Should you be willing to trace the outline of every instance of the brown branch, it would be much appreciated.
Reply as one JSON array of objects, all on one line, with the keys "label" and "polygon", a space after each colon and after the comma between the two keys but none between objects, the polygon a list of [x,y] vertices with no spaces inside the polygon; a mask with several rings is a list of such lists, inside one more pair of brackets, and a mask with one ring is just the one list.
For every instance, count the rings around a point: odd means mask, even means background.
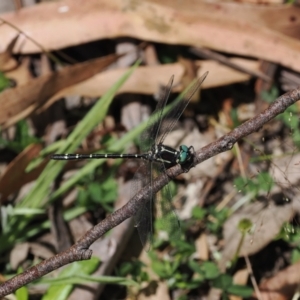
[{"label": "brown branch", "polygon": [[[85,260],[90,258],[93,251],[89,249],[90,245],[98,239],[109,230],[118,225],[128,218],[134,216],[139,207],[145,204],[148,198],[151,186],[146,186],[134,197],[125,205],[120,209],[114,212],[101,222],[89,230],[79,241],[66,251],[60,253],[49,259],[45,260],[21,274],[17,275],[0,285],[0,296],[4,296],[62,266],[75,261]],[[283,112],[291,105],[300,99],[300,87],[283,95],[271,104],[268,108],[258,115],[244,123],[219,139],[196,152],[194,161],[192,167],[220,153],[231,149],[237,141],[262,128],[262,126],[279,114]],[[180,165],[177,165],[167,170],[167,176],[163,174],[156,179],[153,183],[153,192],[157,192],[173,178],[184,172]]]},{"label": "brown branch", "polygon": [[190,49],[191,53],[192,53],[200,57],[207,59],[211,59],[216,61],[224,65],[236,70],[250,75],[261,79],[267,82],[271,82],[271,77],[267,75],[260,71],[252,70],[246,67],[240,65],[234,62],[230,61],[227,57],[207,48],[203,48],[191,47]]}]

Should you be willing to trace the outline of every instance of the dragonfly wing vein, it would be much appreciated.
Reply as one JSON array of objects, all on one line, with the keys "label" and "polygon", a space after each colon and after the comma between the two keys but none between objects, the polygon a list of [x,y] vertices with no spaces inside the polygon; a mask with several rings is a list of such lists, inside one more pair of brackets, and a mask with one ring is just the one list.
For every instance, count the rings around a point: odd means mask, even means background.
[{"label": "dragonfly wing vein", "polygon": [[[152,197],[153,199],[152,189],[150,189],[147,202],[141,206],[134,217],[135,227],[137,228],[139,236],[143,246],[148,250],[152,242]],[[146,185],[152,184],[151,164],[143,162],[142,166],[137,170],[134,176],[133,180],[132,197],[136,193],[143,187],[148,186]]]}]

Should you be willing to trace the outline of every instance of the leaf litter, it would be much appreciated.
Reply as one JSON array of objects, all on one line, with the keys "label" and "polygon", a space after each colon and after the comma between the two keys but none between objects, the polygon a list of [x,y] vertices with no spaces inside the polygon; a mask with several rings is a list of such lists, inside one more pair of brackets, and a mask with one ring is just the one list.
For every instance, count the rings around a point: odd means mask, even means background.
[{"label": "leaf litter", "polygon": [[[209,69],[210,75],[203,85],[203,90],[214,92],[201,98],[202,114],[195,113],[199,123],[193,123],[193,127],[204,131],[206,135],[189,134],[188,126],[178,129],[195,145],[216,139],[219,135],[217,126],[232,126],[236,120],[232,114],[234,108],[230,103],[228,112],[222,115],[227,100],[235,97],[225,87],[244,86],[244,97],[249,88],[250,73],[260,72],[261,65],[260,60],[264,59],[299,72],[298,17],[298,8],[285,6],[245,6],[241,4],[220,2],[216,4],[190,1],[183,3],[148,1],[144,2],[130,1],[126,3],[121,1],[103,2],[95,1],[83,2],[79,9],[75,1],[67,0],[41,4],[22,10],[18,13],[5,13],[0,16],[7,22],[0,27],[1,40],[0,69],[17,82],[16,87],[5,90],[0,96],[0,122],[3,129],[12,129],[19,120],[45,113],[64,96],[78,95],[90,98],[102,95],[129,66],[106,68],[119,58],[118,53],[58,69],[52,73],[33,76],[29,70],[28,61],[32,60],[31,53],[38,54],[50,50],[62,50],[66,47],[83,45],[89,42],[126,36],[147,41],[152,45],[163,43],[175,48],[178,44],[190,47],[203,47],[231,54],[227,59],[254,72],[240,72],[211,59],[202,60],[192,57],[190,67],[179,59],[162,65],[157,57],[157,64],[140,66],[118,93],[153,94],[174,74],[177,81],[174,91],[178,92],[183,89],[188,74],[199,75]],[[193,231],[199,233],[198,257],[214,261],[219,251],[223,258],[217,261],[224,271],[238,249],[242,234],[238,229],[240,220],[250,219],[253,224],[251,234],[247,234],[237,256],[255,255],[268,246],[289,222],[297,226],[299,211],[299,177],[298,164],[300,160],[298,149],[293,143],[292,137],[283,128],[293,131],[294,127],[285,125],[278,132],[276,126],[269,128],[268,134],[260,133],[258,139],[254,136],[254,146],[244,141],[240,148],[245,163],[244,168],[231,153],[221,159],[217,157],[176,180],[180,187],[174,203],[177,209],[182,209],[187,220],[192,217],[192,206],[209,207],[210,203],[218,203],[227,198],[230,207],[234,207],[248,196],[251,203],[240,205],[224,224],[222,237],[216,238],[200,221]],[[32,145],[19,153],[7,167],[0,180],[1,201],[4,206],[24,184],[37,178],[46,164],[47,159],[32,173],[26,173],[25,169],[34,156],[38,155],[40,145]],[[121,135],[115,109],[109,111],[115,122],[109,131],[102,124],[83,143],[84,151],[88,152],[97,135],[104,144],[103,132],[110,132],[115,139]],[[106,273],[115,266],[116,261],[110,260],[113,253],[117,254],[123,244],[118,244],[118,235],[125,236],[124,231],[116,232],[112,240],[106,243],[108,250],[100,255],[106,260]],[[248,177],[249,184],[265,186],[253,196],[248,193],[247,182],[239,194],[228,180],[242,174]],[[162,262],[172,260],[172,252],[169,247],[160,246],[156,251]],[[89,219],[102,220],[106,214],[102,206],[96,213],[85,210]],[[280,272],[277,268],[273,270],[275,284],[277,275],[288,277],[293,272],[290,267]],[[168,281],[169,287],[175,294],[183,292],[182,282],[172,283]],[[17,34],[23,31],[39,42],[35,43]],[[267,155],[263,162],[251,162],[252,158],[262,157]],[[221,121],[227,119],[228,123],[210,121],[217,116]],[[182,192],[183,180],[187,185],[187,193]],[[76,203],[76,197],[72,196],[68,205]],[[163,282],[163,293],[166,297],[168,289]],[[17,61],[12,53],[18,54],[22,59]],[[69,124],[70,111],[64,116]],[[84,180],[80,187],[84,189],[88,183]],[[9,23],[20,28],[18,33]],[[196,183],[194,190],[187,182]],[[175,268],[173,280],[179,276]],[[241,120],[248,119],[237,112]],[[264,172],[268,172],[270,177],[263,177]],[[79,112],[85,110],[83,106],[78,108]],[[231,173],[225,166],[232,166]],[[206,99],[211,100],[205,108]],[[243,105],[235,100],[239,108]],[[39,130],[32,124],[34,132]],[[268,140],[262,143],[263,136]],[[210,219],[215,221],[214,216],[210,215]],[[279,137],[271,139],[272,134]],[[258,153],[255,148],[263,149]],[[199,247],[205,249],[202,254]],[[39,48],[38,44],[43,45],[43,49]],[[74,169],[75,165],[66,167]],[[25,251],[20,257],[24,259]],[[189,70],[195,67],[196,72]],[[188,237],[194,233],[188,232]],[[156,273],[154,280],[158,281]]]}]

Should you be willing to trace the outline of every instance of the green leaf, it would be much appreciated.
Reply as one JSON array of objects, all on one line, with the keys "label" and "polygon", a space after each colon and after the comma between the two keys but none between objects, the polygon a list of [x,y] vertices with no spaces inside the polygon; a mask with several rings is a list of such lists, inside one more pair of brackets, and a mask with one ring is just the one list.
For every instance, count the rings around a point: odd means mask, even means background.
[{"label": "green leaf", "polygon": [[175,262],[174,260],[172,264],[171,262],[170,269],[172,270],[170,270],[173,275],[176,271],[177,271],[180,266],[180,265],[182,262],[178,260],[175,260]]},{"label": "green leaf", "polygon": [[237,191],[242,191],[244,190],[246,185],[248,181],[248,180],[243,177],[239,176],[235,178],[234,181],[234,185]]},{"label": "green leaf", "polygon": [[176,283],[176,287],[181,289],[190,290],[195,289],[200,287],[203,282],[203,281],[197,278],[193,279],[188,279],[184,281]]},{"label": "green leaf", "polygon": [[215,206],[211,206],[207,208],[207,213],[213,216],[213,221],[208,221],[207,223],[207,227],[211,232],[215,234],[219,234],[225,221],[226,221],[230,213],[230,211],[228,208],[224,208],[221,210],[216,209],[216,207]]},{"label": "green leaf", "polygon": [[26,120],[20,120],[16,125],[16,132],[14,136],[14,140],[10,141],[8,141],[0,137],[0,146],[8,148],[17,153],[18,153],[24,150],[25,148],[31,144],[40,142],[40,140],[31,135],[30,134],[30,130]]},{"label": "green leaf", "polygon": [[207,261],[205,261],[201,266],[202,271],[206,279],[212,279],[217,278],[220,274],[220,272],[217,265],[213,262]]},{"label": "green leaf", "polygon": [[82,284],[86,283],[95,282],[107,284],[117,284],[125,286],[138,286],[137,282],[133,280],[122,277],[110,276],[96,276],[82,275],[76,274],[78,275],[73,275],[72,277],[68,276],[69,277],[61,277],[58,279],[53,279],[43,280],[43,283],[51,283],[52,286],[58,287],[64,285],[71,285]]},{"label": "green leaf", "polygon": [[109,178],[101,182],[92,182],[87,184],[87,189],[82,189],[81,194],[78,200],[81,205],[86,205],[92,209],[97,205],[102,205],[106,211],[112,212],[113,208],[108,205],[116,201],[118,193],[117,184],[113,178]]},{"label": "green leaf", "polygon": [[220,276],[214,279],[213,278],[212,285],[216,288],[218,288],[224,291],[228,291],[226,290],[231,286],[233,282],[232,277],[226,274],[221,274]]},{"label": "green leaf", "polygon": [[87,190],[86,189],[82,189],[80,188],[78,192],[77,198],[77,202],[78,202],[80,206],[89,208],[89,196],[90,196]]},{"label": "green leaf", "polygon": [[245,298],[250,297],[253,293],[253,289],[251,287],[240,285],[236,285],[234,284],[229,287],[228,286],[227,292],[230,294],[238,296]]},{"label": "green leaf", "polygon": [[125,276],[129,274],[132,274],[134,269],[134,264],[131,262],[125,262],[123,263],[122,263],[118,270],[118,274],[121,276]]},{"label": "green leaf", "polygon": [[254,199],[254,197],[258,195],[260,191],[270,191],[273,185],[274,185],[274,181],[270,174],[267,172],[260,172],[257,176],[252,179],[245,179],[241,177],[237,177],[234,181],[237,190],[240,191],[244,192],[244,194],[252,194]]},{"label": "green leaf", "polygon": [[198,262],[191,260],[189,262],[189,267],[201,276],[200,278],[206,279],[210,280],[218,277],[220,274],[219,270],[216,264],[212,262],[206,261],[200,264]]},{"label": "green leaf", "polygon": [[177,253],[178,253],[184,256],[188,256],[195,252],[195,245],[192,243],[190,243],[181,239],[179,240],[173,240],[171,241],[174,248],[176,248]]},{"label": "green leaf", "polygon": [[149,279],[148,275],[144,272],[143,273],[142,269],[144,265],[142,262],[138,261],[131,261],[129,262],[125,262],[121,264],[117,271],[118,276],[124,276],[122,277],[129,276],[139,282],[146,281],[150,280]]},{"label": "green leaf", "polygon": [[177,300],[188,300],[189,299],[187,295],[180,295]]},{"label": "green leaf", "polygon": [[[90,274],[96,270],[99,265],[99,258],[93,257],[89,260],[87,260],[78,262],[74,262],[63,269],[55,280],[50,280],[51,284],[47,291],[47,293],[43,296],[42,300],[53,300],[51,299],[62,300],[67,299],[73,288],[75,283],[83,283],[84,281],[77,275],[83,276],[87,274]],[[45,279],[40,282],[50,282]]]},{"label": "green leaf", "polygon": [[199,263],[193,260],[189,260],[188,263],[188,265],[192,270],[200,275],[200,278],[204,280],[204,276],[203,271]]},{"label": "green leaf", "polygon": [[278,89],[274,84],[269,91],[262,91],[261,94],[262,99],[268,103],[271,103],[272,102],[278,97],[279,93]]},{"label": "green leaf", "polygon": [[118,188],[116,180],[113,178],[107,178],[109,179],[105,180],[103,185],[101,185],[101,189],[102,189],[101,193],[102,199],[101,203],[113,203],[115,202],[118,195]]},{"label": "green leaf", "polygon": [[168,273],[166,269],[165,262],[157,261],[153,261],[152,264],[152,268],[153,270],[160,278],[165,279],[163,278],[168,278],[169,273]]},{"label": "green leaf", "polygon": [[100,184],[96,182],[90,182],[92,183],[88,184],[88,190],[89,194],[93,201],[97,203],[101,203],[103,201],[102,198],[102,188]]},{"label": "green leaf", "polygon": [[20,288],[16,291],[16,299],[19,300],[25,300],[29,299],[29,295],[27,287],[24,286]]},{"label": "green leaf", "polygon": [[192,217],[193,217],[198,220],[203,220],[206,214],[206,210],[198,206],[197,206],[193,208],[192,213]]},{"label": "green leaf", "polygon": [[[175,278],[178,274],[179,275],[176,271],[180,264],[180,262],[172,260],[166,260],[168,259],[162,260],[160,257],[159,259],[153,251],[149,256],[151,257],[152,262],[151,266],[154,272],[162,279],[166,279],[170,280]],[[173,282],[168,283],[172,285],[174,283],[174,279]]]},{"label": "green leaf", "polygon": [[257,181],[259,186],[259,190],[265,191],[269,192],[274,184],[274,181],[270,174],[267,172],[260,172],[257,177],[256,181]]},{"label": "green leaf", "polygon": [[298,127],[296,131],[295,129],[292,135],[293,140],[297,147],[299,148],[300,146],[300,130],[299,132]]}]

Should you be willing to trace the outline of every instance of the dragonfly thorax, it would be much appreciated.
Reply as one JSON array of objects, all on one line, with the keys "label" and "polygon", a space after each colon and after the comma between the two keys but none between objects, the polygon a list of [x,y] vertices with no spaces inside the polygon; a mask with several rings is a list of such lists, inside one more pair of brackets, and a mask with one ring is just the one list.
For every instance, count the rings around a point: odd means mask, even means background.
[{"label": "dragonfly thorax", "polygon": [[184,164],[191,160],[192,156],[192,150],[191,152],[192,147],[188,147],[184,145],[180,145],[179,150],[177,150],[169,146],[167,146],[163,144],[154,144],[151,148],[151,149],[148,153],[146,159],[150,161],[162,163],[168,168],[177,164]]}]

